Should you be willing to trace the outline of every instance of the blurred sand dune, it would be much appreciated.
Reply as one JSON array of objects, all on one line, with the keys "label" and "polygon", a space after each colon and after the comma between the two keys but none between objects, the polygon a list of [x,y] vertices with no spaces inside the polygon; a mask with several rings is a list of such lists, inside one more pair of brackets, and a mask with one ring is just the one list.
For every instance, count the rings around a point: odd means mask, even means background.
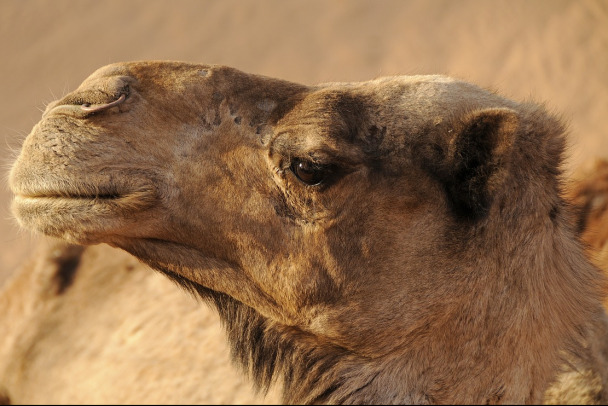
[{"label": "blurred sand dune", "polygon": [[[567,169],[571,169],[596,156],[608,157],[608,2],[604,0],[502,1],[460,0],[397,1],[393,0],[309,0],[305,1],[255,0],[192,1],[188,0],[107,0],[102,2],[65,0],[0,0],[0,47],[2,54],[0,81],[0,124],[2,169],[7,172],[15,150],[39,118],[45,104],[72,90],[98,67],[116,61],[151,59],[177,60],[230,65],[245,71],[311,84],[326,81],[352,81],[397,74],[442,73],[453,75],[499,91],[512,98],[545,101],[552,110],[560,112],[570,124],[571,148]],[[9,209],[11,196],[4,177],[0,192],[0,234],[3,247],[0,251],[0,285],[40,239],[18,231]]]}]

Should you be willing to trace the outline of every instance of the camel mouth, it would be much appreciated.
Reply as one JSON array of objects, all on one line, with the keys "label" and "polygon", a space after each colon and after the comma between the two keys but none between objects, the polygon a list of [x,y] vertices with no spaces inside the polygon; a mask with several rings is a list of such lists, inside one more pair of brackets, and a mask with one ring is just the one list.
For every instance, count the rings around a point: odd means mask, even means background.
[{"label": "camel mouth", "polygon": [[118,200],[126,195],[116,192],[109,192],[90,194],[85,194],[77,192],[73,193],[65,192],[52,192],[44,191],[42,192],[34,192],[18,193],[14,196],[17,198],[34,200],[36,199],[43,200],[41,199],[56,200],[69,200],[84,201],[99,200],[97,201],[106,200]]},{"label": "camel mouth", "polygon": [[69,189],[56,187],[31,188],[16,191],[11,208],[13,213],[20,224],[39,231],[50,236],[64,238],[76,243],[87,243],[98,240],[100,236],[124,232],[129,229],[128,225],[140,218],[139,214],[152,208],[158,201],[156,189],[151,186],[143,186],[138,188],[98,187],[89,186]]},{"label": "camel mouth", "polygon": [[78,205],[101,204],[106,203],[120,206],[121,204],[128,205],[134,209],[142,209],[148,207],[153,199],[155,201],[156,193],[152,187],[142,187],[130,190],[126,189],[122,190],[113,186],[102,187],[85,185],[78,188],[69,189],[44,187],[44,189],[21,190],[15,193],[15,200],[18,202],[27,202],[31,203],[38,202],[42,204],[47,203],[59,203],[63,202]]},{"label": "camel mouth", "polygon": [[100,202],[106,201],[119,203],[126,200],[136,200],[140,198],[144,204],[157,194],[152,181],[140,176],[130,176],[128,182],[118,181],[116,176],[108,175],[95,179],[81,180],[73,179],[57,179],[52,176],[36,177],[29,173],[24,177],[21,172],[15,171],[11,174],[10,185],[16,199],[35,201],[71,201],[84,203],[93,201]]},{"label": "camel mouth", "polygon": [[52,201],[54,200],[79,201],[83,202],[90,201],[119,200],[119,199],[129,195],[126,188],[120,188],[115,185],[106,185],[84,184],[77,183],[69,184],[55,184],[52,182],[47,183],[43,182],[32,184],[26,183],[22,185],[15,187],[14,194],[17,199],[23,199],[32,201],[39,200],[41,201],[46,200]]}]

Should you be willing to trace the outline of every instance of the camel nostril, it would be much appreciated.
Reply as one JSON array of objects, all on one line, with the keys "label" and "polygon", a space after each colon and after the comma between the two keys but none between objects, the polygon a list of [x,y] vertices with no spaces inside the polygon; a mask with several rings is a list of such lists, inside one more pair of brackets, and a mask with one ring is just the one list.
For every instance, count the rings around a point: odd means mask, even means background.
[{"label": "camel nostril", "polygon": [[94,106],[89,103],[85,103],[81,105],[81,109],[84,111],[89,112],[97,112],[105,110],[118,105],[122,103],[126,100],[126,93],[122,93],[118,99],[109,103],[98,105],[94,105]]}]

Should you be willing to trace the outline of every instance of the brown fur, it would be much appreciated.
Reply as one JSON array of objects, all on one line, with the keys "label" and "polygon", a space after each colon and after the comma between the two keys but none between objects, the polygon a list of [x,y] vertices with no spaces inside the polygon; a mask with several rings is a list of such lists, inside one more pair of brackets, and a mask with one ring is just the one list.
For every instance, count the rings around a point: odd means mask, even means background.
[{"label": "brown fur", "polygon": [[[115,64],[96,72],[72,93],[49,107],[28,138],[11,172],[15,214],[23,226],[82,245],[105,242],[128,251],[188,289],[215,304],[227,328],[233,354],[263,388],[278,378],[283,385],[285,402],[368,403],[501,403],[540,402],[565,353],[579,354],[586,330],[600,318],[603,278],[587,260],[563,198],[559,176],[564,143],[562,124],[537,105],[516,103],[466,83],[439,76],[394,77],[359,83],[336,83],[309,87],[244,73],[224,67],[155,62]],[[80,103],[106,104],[123,93],[127,94],[126,102],[95,114],[79,108]],[[307,185],[296,177],[320,179],[317,185]]]}]

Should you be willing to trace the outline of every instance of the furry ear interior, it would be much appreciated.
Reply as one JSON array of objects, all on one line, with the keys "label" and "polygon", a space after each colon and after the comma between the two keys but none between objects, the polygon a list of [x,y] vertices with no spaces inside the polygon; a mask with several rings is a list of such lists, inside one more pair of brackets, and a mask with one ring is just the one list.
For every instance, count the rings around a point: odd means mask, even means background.
[{"label": "furry ear interior", "polygon": [[506,167],[517,129],[519,120],[515,111],[507,108],[491,108],[472,111],[454,123],[453,131],[454,135],[449,141],[442,164],[438,168],[437,174],[445,189],[453,208],[457,215],[473,219],[478,219],[483,217],[489,212],[495,192],[501,183]]}]

